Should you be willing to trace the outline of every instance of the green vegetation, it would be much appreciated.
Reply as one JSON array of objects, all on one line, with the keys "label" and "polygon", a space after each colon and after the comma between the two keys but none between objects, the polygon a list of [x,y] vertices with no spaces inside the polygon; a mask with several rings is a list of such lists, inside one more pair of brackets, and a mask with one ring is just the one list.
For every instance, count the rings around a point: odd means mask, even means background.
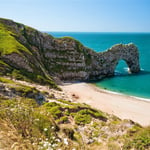
[{"label": "green vegetation", "polygon": [[[31,48],[28,46],[29,44],[24,45],[19,42],[19,38],[25,33],[22,33],[22,28],[19,28],[20,24],[15,23],[17,24],[15,25],[19,27],[18,28],[19,32],[14,28],[10,26],[3,22],[4,20],[0,20],[0,56],[8,55],[14,53],[19,54],[20,56],[25,58],[31,56],[32,54],[30,51]],[[7,75],[19,80],[23,80],[27,81],[32,82],[32,81],[37,82],[44,85],[48,85],[52,88],[54,88],[60,90],[60,89],[51,78],[50,76],[48,77],[45,75],[44,75],[43,71],[40,70],[30,64],[32,69],[34,70],[34,74],[33,72],[29,72],[25,69],[23,69],[23,67],[19,69],[15,69],[16,67],[17,66],[12,67],[11,64],[12,66],[11,62],[7,64],[2,60],[0,60],[0,75]],[[24,27],[28,29],[28,30],[35,31],[37,31],[29,27]],[[7,21],[7,18],[6,20],[4,21]],[[11,65],[8,65],[9,64]]]},{"label": "green vegetation", "polygon": [[69,121],[67,116],[71,116],[70,115],[74,118],[76,124],[80,125],[89,124],[91,122],[92,118],[92,117],[97,118],[101,120],[106,121],[107,119],[106,115],[98,110],[92,109],[87,105],[82,104],[78,103],[74,103],[67,101],[59,99],[57,101],[62,103],[50,102],[52,103],[45,103],[44,106],[48,112],[50,112],[55,119],[58,119],[57,122],[62,122],[64,123]]},{"label": "green vegetation", "polygon": [[[14,144],[14,139],[18,147],[24,149],[56,149],[69,150],[69,148],[84,149],[118,149],[128,150],[132,149],[139,150],[148,150],[150,146],[150,127],[144,128],[127,120],[122,121],[118,118],[114,116],[110,116],[98,110],[91,108],[89,105],[77,103],[72,102],[61,99],[55,99],[55,95],[51,96],[51,94],[44,92],[42,92],[54,101],[52,102],[46,102],[39,105],[35,99],[35,95],[37,95],[40,91],[33,87],[29,87],[21,84],[19,84],[4,77],[0,77],[0,82],[9,88],[13,92],[18,93],[18,96],[10,99],[6,97],[0,96],[0,130],[3,131],[2,137],[8,141],[7,145],[8,149],[16,149],[14,148],[8,147]],[[11,139],[8,135],[12,132]],[[0,145],[3,140],[0,139]],[[131,126],[126,126],[126,123],[130,125]],[[99,138],[102,142],[98,142]],[[86,141],[83,140],[85,137]]]},{"label": "green vegetation", "polygon": [[77,113],[79,114],[75,115],[75,123],[81,125],[89,124],[91,121],[91,116],[89,114],[85,114]]},{"label": "green vegetation", "polygon": [[22,80],[30,82],[34,82],[38,83],[42,85],[47,85],[51,88],[58,89],[56,90],[61,90],[52,79],[48,79],[45,77],[46,78],[42,77],[44,76],[38,75],[35,73],[28,72],[22,69],[23,70],[19,70],[13,69],[14,70],[10,73],[6,75],[11,76],[11,78],[14,78],[18,80]]},{"label": "green vegetation", "polygon": [[75,42],[77,51],[80,52],[84,51],[81,49],[83,49],[83,45],[77,40],[71,37],[65,36],[66,37],[58,38],[57,39],[59,43],[66,42],[69,44],[70,43]]},{"label": "green vegetation", "polygon": [[20,84],[16,84],[15,86],[13,85],[14,86],[10,86],[11,90],[15,90],[13,91],[18,92],[20,96],[27,97],[31,94],[34,95],[38,94],[40,92],[35,88],[31,87]]},{"label": "green vegetation", "polygon": [[10,31],[6,30],[4,26],[2,26],[4,25],[0,23],[0,54],[3,55],[14,53],[18,53],[21,54],[20,51],[24,51],[28,53],[29,54],[31,54],[29,50],[24,46],[17,41],[14,36],[15,36],[14,33],[13,33]]},{"label": "green vegetation", "polygon": [[[46,141],[50,143],[57,143],[57,141],[55,141],[57,137],[58,136],[54,133],[58,130],[58,128],[55,123],[51,117],[52,116],[45,115],[44,113],[40,108],[35,102],[34,100],[30,99],[18,99],[20,100],[15,99],[9,100],[11,99],[6,99],[0,98],[0,120],[3,121],[8,124],[11,124],[16,131],[22,136],[22,143],[18,143],[21,144],[23,144],[25,140],[29,139],[28,140],[29,145],[30,143],[30,149],[38,149],[36,148],[43,145],[44,148],[44,143],[41,141]],[[1,126],[1,130],[3,130],[2,125],[0,125]],[[4,139],[9,141],[9,136],[8,139]],[[55,139],[52,139],[52,137],[55,137]],[[8,131],[6,132],[10,132],[12,131]],[[48,140],[48,141],[46,140],[47,138]]]},{"label": "green vegetation", "polygon": [[[143,129],[139,128],[140,127],[134,127],[134,132],[137,132],[134,134],[131,135],[133,136],[130,136],[130,138],[126,140],[126,142],[124,146],[124,150],[132,149],[133,148],[139,150],[143,150],[150,149],[150,126],[147,127]],[[137,129],[138,128],[138,131]],[[133,132],[133,129],[132,130]]]},{"label": "green vegetation", "polygon": [[5,61],[0,60],[0,65],[1,65],[9,67],[9,65],[4,62]]},{"label": "green vegetation", "polygon": [[0,82],[5,83],[11,83],[11,84],[15,83],[15,82],[11,80],[0,76]]},{"label": "green vegetation", "polygon": [[66,116],[65,116],[61,117],[61,118],[56,120],[56,122],[60,124],[63,123],[67,123],[68,121],[68,117]]}]

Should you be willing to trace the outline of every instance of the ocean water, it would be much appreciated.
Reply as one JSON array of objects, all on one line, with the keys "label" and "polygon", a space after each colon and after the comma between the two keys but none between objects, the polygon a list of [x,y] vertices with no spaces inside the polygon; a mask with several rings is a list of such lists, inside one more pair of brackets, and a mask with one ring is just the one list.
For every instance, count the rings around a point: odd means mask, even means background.
[{"label": "ocean water", "polygon": [[97,52],[101,52],[107,49],[116,44],[120,43],[124,44],[133,43],[138,47],[140,54],[140,60],[141,72],[137,74],[129,74],[128,71],[128,67],[126,63],[122,60],[118,62],[120,63],[116,66],[115,72],[115,76],[110,78],[106,78],[102,80],[95,82],[96,86],[115,92],[129,95],[144,98],[146,98],[150,100],[150,33],[96,33],[68,32],[47,32],[55,37],[71,36],[78,40],[84,45],[92,49]]}]

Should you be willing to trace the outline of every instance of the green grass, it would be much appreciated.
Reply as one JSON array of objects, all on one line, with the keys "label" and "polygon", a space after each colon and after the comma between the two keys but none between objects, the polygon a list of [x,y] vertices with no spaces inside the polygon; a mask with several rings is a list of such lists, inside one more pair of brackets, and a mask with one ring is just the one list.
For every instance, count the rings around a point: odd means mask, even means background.
[{"label": "green grass", "polygon": [[59,41],[59,42],[63,41],[61,42],[66,41],[68,42],[66,43],[75,42],[76,46],[76,50],[79,52],[82,52],[82,49],[83,45],[77,40],[72,37],[64,36],[66,37],[56,38],[61,41]]},{"label": "green grass", "polygon": [[0,60],[0,65],[2,65],[8,67],[10,66],[4,62],[5,61]]},{"label": "green grass", "polygon": [[15,34],[10,31],[6,30],[4,26],[2,26],[4,25],[0,23],[0,54],[3,55],[7,55],[13,53],[17,53],[21,54],[20,51],[23,51],[29,54],[31,54],[29,50],[24,46],[17,41],[14,36],[14,35]]},{"label": "green grass", "polygon": [[11,80],[4,77],[0,77],[0,82],[5,83],[9,83],[14,84],[15,82]]},{"label": "green grass", "polygon": [[134,135],[133,133],[132,136],[130,134],[130,138],[129,136],[127,140],[126,138],[126,142],[123,148],[125,150],[131,149],[140,150],[149,150],[150,148],[150,126],[149,126],[145,128],[138,128],[138,129],[134,127],[134,133],[133,131]]},{"label": "green grass", "polygon": [[[41,140],[47,141],[48,142],[52,144],[56,142],[55,140],[57,136],[55,133],[58,128],[57,126],[52,119],[50,115],[45,115],[43,112],[33,99],[23,99],[25,98],[19,99],[6,99],[0,98],[0,121],[5,121],[5,127],[7,122],[13,126],[13,129],[15,129],[23,139],[27,139],[32,143],[31,146],[34,142],[34,144],[42,146]],[[0,127],[3,132],[3,129],[1,125],[0,126]],[[55,137],[55,139],[53,138],[51,137]],[[31,147],[30,147],[31,149],[33,148]],[[54,129],[51,128],[53,127]]]},{"label": "green grass", "polygon": [[13,71],[7,75],[10,76],[18,80],[23,80],[29,82],[34,82],[38,83],[42,85],[46,85],[50,87],[51,88],[58,89],[56,90],[61,90],[51,78],[47,79],[47,77],[44,77],[41,75],[36,74],[36,70],[35,73],[28,72],[22,69],[23,70],[19,70],[13,69]]},{"label": "green grass", "polygon": [[75,123],[79,125],[83,125],[88,124],[90,123],[92,118],[91,117],[89,114],[82,114],[78,113],[75,117],[74,120],[75,118]]},{"label": "green grass", "polygon": [[40,92],[35,88],[28,86],[23,85],[21,84],[17,84],[17,86],[12,86],[12,88],[14,88],[16,92],[18,92],[22,93],[22,96],[25,96],[29,94],[30,93],[36,94]]}]

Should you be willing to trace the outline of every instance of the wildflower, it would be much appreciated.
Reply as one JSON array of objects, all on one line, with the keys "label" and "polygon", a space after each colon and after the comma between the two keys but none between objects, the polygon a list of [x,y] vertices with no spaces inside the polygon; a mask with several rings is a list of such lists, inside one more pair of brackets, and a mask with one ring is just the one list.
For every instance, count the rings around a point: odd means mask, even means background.
[{"label": "wildflower", "polygon": [[60,139],[56,139],[57,142],[60,142]]},{"label": "wildflower", "polygon": [[48,144],[48,142],[44,142],[43,147],[48,147],[49,142]]},{"label": "wildflower", "polygon": [[68,145],[68,141],[67,138],[64,138],[64,144]]},{"label": "wildflower", "polygon": [[35,118],[35,121],[39,121],[38,117],[36,120]]},{"label": "wildflower", "polygon": [[48,129],[46,128],[44,128],[45,133]]},{"label": "wildflower", "polygon": [[57,145],[58,144],[53,144],[52,147],[56,147]]}]

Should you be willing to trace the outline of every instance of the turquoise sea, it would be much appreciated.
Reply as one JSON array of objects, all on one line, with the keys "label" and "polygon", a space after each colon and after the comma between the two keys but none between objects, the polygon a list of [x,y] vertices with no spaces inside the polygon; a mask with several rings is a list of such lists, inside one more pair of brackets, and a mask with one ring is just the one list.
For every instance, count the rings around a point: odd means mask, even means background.
[{"label": "turquoise sea", "polygon": [[128,74],[128,68],[126,64],[123,60],[119,62],[119,63],[116,68],[114,77],[104,79],[95,83],[97,86],[114,92],[121,93],[133,96],[150,99],[150,33],[95,33],[73,32],[47,32],[55,37],[57,37],[70,36],[75,38],[81,42],[81,43],[97,52],[100,52],[105,50],[111,47],[112,45],[120,43],[126,44],[129,43],[133,43],[138,47],[140,54],[140,60],[141,72],[137,74]]}]

